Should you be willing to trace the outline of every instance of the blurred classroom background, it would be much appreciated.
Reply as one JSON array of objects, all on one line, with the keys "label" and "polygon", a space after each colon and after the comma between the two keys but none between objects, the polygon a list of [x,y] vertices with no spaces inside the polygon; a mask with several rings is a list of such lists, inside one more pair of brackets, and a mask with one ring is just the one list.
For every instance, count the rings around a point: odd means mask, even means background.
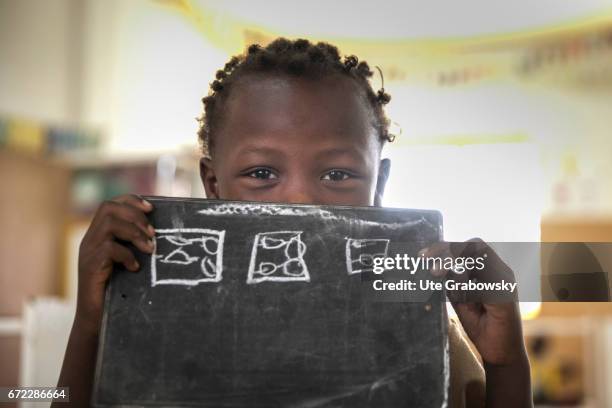
[{"label": "blurred classroom background", "polygon": [[[393,96],[388,108],[398,140],[386,147],[385,156],[392,158],[392,172],[384,205],[442,210],[447,241],[479,236],[488,241],[612,242],[612,0],[559,1],[543,0],[440,2],[393,1],[365,2],[271,2],[183,0],[0,0],[0,315],[0,386],[53,386],[56,381],[72,317],[76,286],[78,244],[99,201],[123,193],[204,197],[198,173],[197,121],[210,81],[227,60],[253,42],[264,44],[279,35],[331,41],[346,55],[354,54],[383,69],[385,89]],[[612,302],[594,303],[534,303],[522,305],[526,336],[532,364],[535,398],[539,406],[612,407]],[[378,74],[371,79],[376,90],[382,85]]]}]

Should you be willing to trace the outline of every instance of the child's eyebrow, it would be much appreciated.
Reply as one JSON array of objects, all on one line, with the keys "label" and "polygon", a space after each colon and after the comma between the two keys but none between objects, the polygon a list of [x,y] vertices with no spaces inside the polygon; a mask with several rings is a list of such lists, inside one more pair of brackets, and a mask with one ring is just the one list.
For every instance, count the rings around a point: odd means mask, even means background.
[{"label": "child's eyebrow", "polygon": [[[356,160],[362,162],[366,162],[368,159],[368,153],[367,149],[361,149],[352,145],[347,145],[345,146],[336,146],[324,147],[314,153],[314,158],[321,161],[326,160],[342,158],[347,158]],[[245,158],[251,156],[260,157],[264,157],[272,159],[285,159],[287,154],[281,149],[275,147],[250,144],[240,148],[236,153],[235,158],[239,160],[245,160]]]},{"label": "child's eyebrow", "polygon": [[282,152],[278,149],[271,147],[252,145],[247,145],[247,146],[240,148],[238,152],[237,151],[237,156],[247,155],[251,154],[256,155],[281,156]]},{"label": "child's eyebrow", "polygon": [[319,151],[317,155],[322,156],[326,156],[351,155],[361,155],[360,151],[354,147],[331,147],[333,148],[329,148]]},{"label": "child's eyebrow", "polygon": [[348,156],[346,157],[356,158],[362,161],[367,158],[367,152],[361,149],[359,149],[353,146],[348,146],[344,147],[334,147],[323,149],[316,154],[318,159],[335,158],[342,156]]}]

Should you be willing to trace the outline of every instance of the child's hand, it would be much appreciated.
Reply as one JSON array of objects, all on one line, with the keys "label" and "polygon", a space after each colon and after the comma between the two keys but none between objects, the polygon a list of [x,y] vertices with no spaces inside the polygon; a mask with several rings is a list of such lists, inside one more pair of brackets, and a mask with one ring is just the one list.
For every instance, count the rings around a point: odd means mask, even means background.
[{"label": "child's hand", "polygon": [[[449,293],[449,298],[465,331],[476,347],[483,361],[486,374],[487,407],[532,407],[529,363],[522,335],[521,317],[518,306],[518,297],[516,293],[511,296],[500,296],[492,299],[490,294],[484,294],[484,301],[467,303]],[[469,257],[474,258],[485,257],[485,268],[481,270],[465,271],[461,276],[449,270],[435,270],[431,273],[436,276],[443,276],[458,281],[466,281],[470,279],[476,279],[481,282],[498,282],[503,281],[515,283],[514,273],[488,245],[480,239],[473,239],[463,243],[450,243],[444,242],[435,244],[420,252],[426,257]]]},{"label": "child's hand", "polygon": [[155,235],[155,231],[148,221],[145,214],[151,211],[153,207],[150,203],[135,195],[123,195],[103,203],[98,209],[91,224],[80,245],[78,265],[79,271],[78,286],[77,309],[75,322],[89,331],[95,333],[99,331],[102,314],[106,283],[111,275],[114,263],[123,264],[127,270],[135,272],[140,268],[133,253],[119,241],[130,242],[139,250],[146,253],[152,253],[154,246],[152,239]]},{"label": "child's hand", "polygon": [[[524,358],[525,350],[522,335],[521,320],[517,302],[516,292],[512,297],[499,297],[491,299],[494,295],[483,293],[485,300],[478,303],[463,303],[461,299],[449,292],[449,298],[465,331],[479,351],[484,363],[499,365],[512,364]],[[464,243],[452,243],[443,242],[435,244],[421,252],[426,257],[438,257],[447,258],[468,257],[473,258],[484,257],[484,269],[480,271],[475,269],[467,270],[460,275],[450,270],[434,270],[430,272],[435,276],[441,276],[461,282],[471,279],[476,279],[481,282],[498,282],[503,279],[507,282],[516,282],[513,272],[485,242],[480,239],[473,239]]]}]

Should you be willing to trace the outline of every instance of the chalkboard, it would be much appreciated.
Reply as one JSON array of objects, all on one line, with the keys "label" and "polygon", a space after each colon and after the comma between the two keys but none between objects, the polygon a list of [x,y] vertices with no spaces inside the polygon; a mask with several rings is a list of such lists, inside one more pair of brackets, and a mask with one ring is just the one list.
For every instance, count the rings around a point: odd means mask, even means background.
[{"label": "chalkboard", "polygon": [[97,407],[173,406],[246,407],[441,407],[446,405],[448,383],[447,318],[441,292],[434,292],[428,302],[376,302],[363,294],[371,276],[371,256],[391,256],[399,249],[414,256],[419,249],[442,238],[442,216],[435,211],[358,207],[294,205],[148,197],[154,208],[149,218],[156,229],[156,249],[154,255],[137,254],[142,270],[135,274],[117,267],[107,288],[92,403]]}]

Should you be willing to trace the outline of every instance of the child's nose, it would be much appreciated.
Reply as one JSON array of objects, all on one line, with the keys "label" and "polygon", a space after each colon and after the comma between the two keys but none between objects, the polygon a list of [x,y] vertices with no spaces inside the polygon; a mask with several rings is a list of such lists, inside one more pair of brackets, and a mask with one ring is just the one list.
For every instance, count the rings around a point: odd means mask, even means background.
[{"label": "child's nose", "polygon": [[316,195],[313,191],[305,186],[300,185],[296,185],[286,191],[282,200],[284,202],[294,204],[317,204],[318,202]]},{"label": "child's nose", "polygon": [[315,199],[311,196],[306,194],[293,194],[282,200],[284,202],[292,204],[315,204],[317,203]]}]

